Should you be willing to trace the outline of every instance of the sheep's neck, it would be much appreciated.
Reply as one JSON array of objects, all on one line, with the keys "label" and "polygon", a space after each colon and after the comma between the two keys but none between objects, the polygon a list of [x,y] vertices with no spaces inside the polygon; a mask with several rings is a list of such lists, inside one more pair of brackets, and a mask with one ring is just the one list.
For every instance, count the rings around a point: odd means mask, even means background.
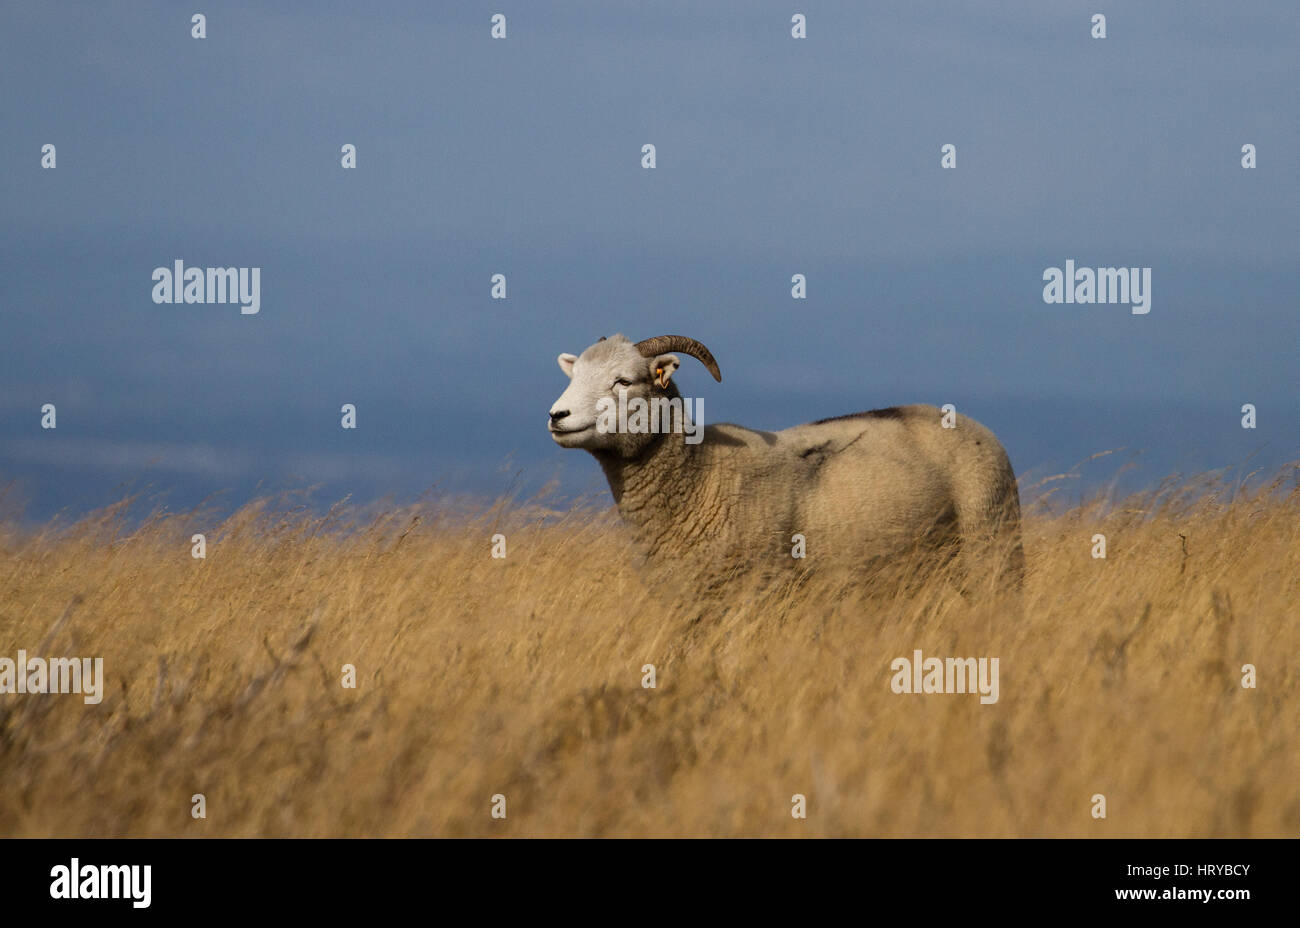
[{"label": "sheep's neck", "polygon": [[630,525],[651,554],[673,548],[687,546],[697,539],[686,536],[698,531],[703,523],[698,517],[701,500],[697,499],[699,484],[692,473],[699,463],[697,458],[701,445],[687,445],[680,434],[669,433],[661,436],[636,458],[624,458],[605,453],[596,454],[608,481],[613,497],[624,520]]}]

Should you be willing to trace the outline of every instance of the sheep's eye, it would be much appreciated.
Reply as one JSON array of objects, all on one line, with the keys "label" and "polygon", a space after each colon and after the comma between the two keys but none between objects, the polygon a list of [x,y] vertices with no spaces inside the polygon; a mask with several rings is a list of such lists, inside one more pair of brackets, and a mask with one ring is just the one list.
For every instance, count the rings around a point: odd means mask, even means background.
[{"label": "sheep's eye", "polygon": [[625,378],[620,377],[615,380],[613,387],[623,386],[631,386],[633,382]]}]

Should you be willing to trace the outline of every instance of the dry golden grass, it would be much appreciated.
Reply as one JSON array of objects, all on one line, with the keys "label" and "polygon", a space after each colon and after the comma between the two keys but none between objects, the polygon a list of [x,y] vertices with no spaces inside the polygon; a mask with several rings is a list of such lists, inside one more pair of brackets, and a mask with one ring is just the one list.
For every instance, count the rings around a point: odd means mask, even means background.
[{"label": "dry golden grass", "polygon": [[[650,584],[608,513],[588,509],[557,517],[529,504],[464,515],[430,504],[362,517],[341,506],[324,518],[262,502],[217,522],[202,513],[158,515],[127,531],[121,506],[67,528],[0,529],[0,656],[103,656],[108,680],[102,705],[86,707],[79,696],[0,696],[0,834],[7,836],[721,836],[1300,836],[1296,603],[1300,585],[1300,497],[1290,473],[1266,490],[1237,493],[1218,483],[1183,483],[1108,505],[1102,499],[1057,512],[1047,503],[1026,510],[1028,573],[1022,616],[992,598],[964,596],[942,581],[910,593],[787,578],[760,590],[743,581],[701,599]],[[930,655],[999,657],[1001,701],[984,707],[974,695],[894,695],[889,662],[918,648]],[[207,559],[190,558],[191,533],[207,532]],[[489,536],[507,534],[508,558],[491,559]],[[808,796],[808,820],[791,819],[793,793]],[[490,796],[506,794],[508,819],[490,818]],[[192,794],[206,794],[208,819],[190,818]],[[1090,557],[1094,532],[1108,536],[1108,558]],[[1109,818],[1092,819],[1090,797],[1105,794]],[[1244,663],[1258,667],[1258,689],[1239,685]],[[641,688],[643,664],[657,665],[658,688]],[[342,664],[357,666],[357,689],[340,686]]]}]

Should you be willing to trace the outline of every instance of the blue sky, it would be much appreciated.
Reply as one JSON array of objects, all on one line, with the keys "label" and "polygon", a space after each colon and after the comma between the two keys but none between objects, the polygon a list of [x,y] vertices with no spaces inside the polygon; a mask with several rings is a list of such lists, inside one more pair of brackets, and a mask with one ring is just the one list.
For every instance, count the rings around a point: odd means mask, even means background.
[{"label": "blue sky", "polygon": [[[320,482],[322,499],[411,498],[429,487],[491,495],[558,475],[567,490],[599,489],[599,470],[586,455],[553,447],[544,414],[565,384],[554,357],[609,335],[691,334],[711,347],[725,374],[720,386],[692,361],[677,376],[685,394],[704,396],[706,419],[774,429],[825,416],[909,402],[951,403],[992,427],[1030,481],[1112,447],[1140,457],[1136,480],[1243,463],[1271,468],[1300,455],[1296,365],[1300,181],[1296,172],[1300,13],[1293,3],[898,3],[403,4],[205,4],[208,38],[190,38],[189,11],[168,3],[7,5],[0,17],[0,138],[0,476],[33,519],[102,505],[148,483],[179,509],[219,490],[238,502],[256,489]],[[151,272],[179,258],[188,265],[262,267],[262,312],[244,317],[234,305],[154,305]],[[1047,305],[1042,299],[1044,267],[1078,264],[1152,267],[1152,312],[1140,317],[1121,305]],[[789,37],[793,11],[807,13],[809,39]],[[492,274],[507,275],[509,299],[488,299]],[[341,430],[339,406],[356,403],[359,428]],[[791,274],[807,274],[808,300],[790,299]],[[494,12],[507,14],[508,39],[488,37]],[[41,404],[57,405],[58,429],[40,429]],[[1240,428],[1242,403],[1258,406],[1258,429]],[[1120,461],[1109,457],[1084,473],[1105,481]],[[942,144],[957,145],[957,170],[939,168]],[[358,146],[358,169],[339,167],[342,144]],[[1242,170],[1240,147],[1257,145],[1259,168]],[[1108,38],[1090,38],[1090,17],[1106,13]],[[57,145],[57,169],[40,169],[42,144]],[[644,143],[657,145],[657,169],[639,167]]]}]

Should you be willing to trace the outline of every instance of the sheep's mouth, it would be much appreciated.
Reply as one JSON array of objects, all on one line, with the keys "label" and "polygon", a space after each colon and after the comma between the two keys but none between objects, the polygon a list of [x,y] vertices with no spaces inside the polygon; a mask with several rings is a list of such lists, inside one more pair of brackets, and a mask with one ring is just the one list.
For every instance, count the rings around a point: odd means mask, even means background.
[{"label": "sheep's mouth", "polygon": [[553,425],[548,425],[549,431],[554,435],[574,435],[583,433],[589,431],[594,428],[594,424],[589,424],[578,428],[560,428]]}]

